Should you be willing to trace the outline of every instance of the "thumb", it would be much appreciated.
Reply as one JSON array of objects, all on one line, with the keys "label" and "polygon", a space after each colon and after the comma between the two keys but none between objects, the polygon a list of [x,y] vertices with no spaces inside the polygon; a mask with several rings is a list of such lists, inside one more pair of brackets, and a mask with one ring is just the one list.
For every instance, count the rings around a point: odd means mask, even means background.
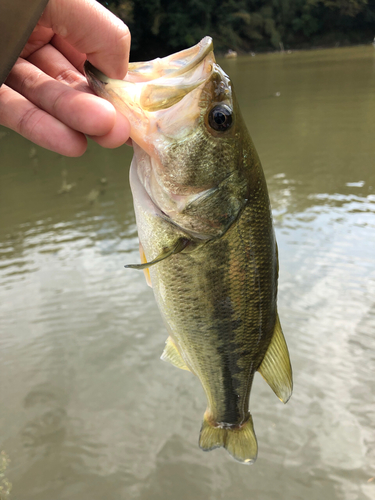
[{"label": "thumb", "polygon": [[123,79],[126,75],[128,64],[131,38],[129,29],[122,21],[95,0],[50,0],[39,22],[43,26],[50,28],[78,51],[85,54],[89,61],[109,77]]}]

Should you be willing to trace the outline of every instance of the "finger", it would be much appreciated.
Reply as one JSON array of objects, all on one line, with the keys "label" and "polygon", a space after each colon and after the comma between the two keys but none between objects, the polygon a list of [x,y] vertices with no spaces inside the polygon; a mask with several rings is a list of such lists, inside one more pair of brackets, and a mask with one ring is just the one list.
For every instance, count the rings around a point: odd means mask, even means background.
[{"label": "finger", "polygon": [[83,0],[79,3],[75,0],[50,0],[39,22],[44,26],[52,29],[78,51],[87,55],[88,60],[105,74],[112,78],[124,78],[127,70],[130,46],[130,32],[125,24],[108,10],[94,0]]},{"label": "finger", "polygon": [[76,90],[65,84],[55,80],[27,61],[19,59],[13,68],[6,82],[6,84],[25,97],[39,108],[50,114],[69,127],[84,134],[101,136],[109,133],[115,124],[116,118],[116,111],[110,103],[96,96]]},{"label": "finger", "polygon": [[[68,84],[77,90],[81,90],[85,92],[92,93],[88,85],[85,77],[71,64],[66,60],[64,56],[53,47],[48,45],[31,55],[28,61],[33,63],[43,71],[56,80],[62,81]],[[116,112],[115,122],[112,129],[101,136],[96,133],[94,140],[104,147],[111,148],[115,148],[121,145],[128,140],[130,132],[130,125],[127,119],[123,115]]]},{"label": "finger", "polygon": [[100,145],[107,148],[116,148],[124,144],[124,143],[128,143],[130,134],[130,124],[127,118],[121,113],[117,111],[116,117],[116,121],[114,126],[111,131],[107,134],[99,137],[97,136],[91,136],[92,139]]},{"label": "finger", "polygon": [[77,50],[59,35],[54,35],[50,43],[54,47],[76,68],[77,68],[80,73],[84,74],[83,67],[85,60],[87,59],[86,54],[83,54]]},{"label": "finger", "polygon": [[[90,93],[93,93],[89,87],[86,79],[82,73],[57,49],[51,45],[49,43],[32,54],[27,60],[46,74],[55,80],[66,83],[73,88]],[[81,56],[85,59],[84,55]]]},{"label": "finger", "polygon": [[15,131],[36,144],[63,155],[73,157],[80,156],[85,152],[87,145],[87,141],[84,135],[71,129],[55,118],[44,112],[8,86],[3,84],[0,89],[0,124],[1,124]]},{"label": "finger", "polygon": [[38,23],[34,29],[20,55],[21,58],[27,59],[31,54],[50,42],[53,37],[54,37],[54,33],[52,29],[42,26]]}]

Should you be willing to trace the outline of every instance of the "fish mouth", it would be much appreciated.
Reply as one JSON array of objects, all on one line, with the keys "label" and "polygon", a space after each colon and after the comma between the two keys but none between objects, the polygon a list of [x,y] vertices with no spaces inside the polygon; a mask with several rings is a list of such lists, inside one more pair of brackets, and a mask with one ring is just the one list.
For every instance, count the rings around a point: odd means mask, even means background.
[{"label": "fish mouth", "polygon": [[179,102],[182,98],[207,80],[212,71],[215,60],[213,52],[213,43],[211,37],[207,36],[194,46],[163,58],[159,58],[145,62],[130,63],[127,75],[123,80],[110,79],[86,60],[84,67],[84,71],[90,86],[97,94],[115,102],[119,100],[136,103],[143,111],[150,112],[166,109]]}]

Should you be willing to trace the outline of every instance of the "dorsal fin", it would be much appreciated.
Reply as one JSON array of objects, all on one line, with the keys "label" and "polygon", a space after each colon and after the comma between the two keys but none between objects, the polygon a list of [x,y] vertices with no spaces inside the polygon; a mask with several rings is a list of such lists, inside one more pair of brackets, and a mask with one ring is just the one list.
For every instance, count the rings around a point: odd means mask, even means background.
[{"label": "dorsal fin", "polygon": [[292,377],[292,372],[288,350],[284,336],[281,327],[278,315],[276,315],[276,320],[273,337],[264,358],[258,370],[280,400],[285,403],[288,401],[292,393],[293,386]]},{"label": "dorsal fin", "polygon": [[190,370],[185,363],[177,349],[177,348],[171,337],[168,337],[164,350],[161,356],[161,360],[169,362],[178,368],[190,371]]}]

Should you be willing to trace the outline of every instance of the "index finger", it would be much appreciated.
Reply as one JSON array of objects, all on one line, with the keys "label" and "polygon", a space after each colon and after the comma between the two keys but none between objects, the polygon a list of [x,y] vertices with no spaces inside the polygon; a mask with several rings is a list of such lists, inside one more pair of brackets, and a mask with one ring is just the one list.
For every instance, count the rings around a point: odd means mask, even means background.
[{"label": "index finger", "polygon": [[130,45],[130,33],[128,27],[118,18],[95,0],[50,0],[39,22],[44,26],[50,28],[59,35],[78,51],[85,54],[88,60],[95,66],[108,76],[112,78],[123,79],[127,73]]}]

